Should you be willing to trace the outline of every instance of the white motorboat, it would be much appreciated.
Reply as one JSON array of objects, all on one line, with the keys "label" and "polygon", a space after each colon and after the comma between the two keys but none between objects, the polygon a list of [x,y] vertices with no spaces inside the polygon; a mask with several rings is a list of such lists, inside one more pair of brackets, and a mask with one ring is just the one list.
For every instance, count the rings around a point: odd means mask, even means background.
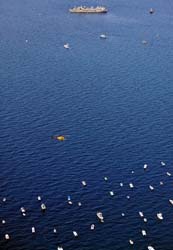
[{"label": "white motorboat", "polygon": [[108,37],[104,34],[101,34],[100,37],[102,39],[106,39]]},{"label": "white motorboat", "polygon": [[102,212],[97,212],[97,214],[96,214],[98,218],[101,222],[104,222],[104,218]]},{"label": "white motorboat", "polygon": [[73,235],[76,237],[78,237],[78,233],[75,231],[73,231]]},{"label": "white motorboat", "polygon": [[67,49],[71,48],[70,47],[68,43],[66,43],[65,45],[64,43],[64,48]]},{"label": "white motorboat", "polygon": [[169,199],[170,204],[173,205],[173,200],[171,199]]},{"label": "white motorboat", "polygon": [[163,216],[162,213],[157,213],[157,217],[159,220],[163,220]]}]

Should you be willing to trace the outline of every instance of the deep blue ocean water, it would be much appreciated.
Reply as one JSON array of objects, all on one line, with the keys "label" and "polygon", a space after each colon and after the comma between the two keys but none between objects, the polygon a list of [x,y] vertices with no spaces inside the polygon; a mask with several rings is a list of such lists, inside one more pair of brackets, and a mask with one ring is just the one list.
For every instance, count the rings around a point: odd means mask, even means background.
[{"label": "deep blue ocean water", "polygon": [[[6,225],[0,224],[0,250],[45,250],[56,249],[60,245],[66,250],[119,250],[136,249],[145,250],[150,244],[157,250],[173,250],[173,209],[167,200],[173,198],[173,178],[166,175],[167,171],[173,174],[173,31],[173,0],[108,0],[73,1],[51,0],[1,0],[0,9],[0,93],[1,97],[0,118],[0,220],[5,219]],[[68,9],[76,5],[105,5],[110,10],[106,15],[77,15],[68,13]],[[39,194],[48,208],[43,215],[40,210],[40,203],[36,200]],[[97,220],[96,211],[102,211],[106,222],[101,225]],[[62,142],[50,139],[52,135],[65,135],[66,140]],[[138,215],[138,211],[143,211],[149,222],[145,224]],[[163,212],[164,220],[160,222],[156,219],[157,212]],[[27,216],[23,218],[19,209],[23,206],[27,209]],[[66,199],[70,194],[74,205],[69,206]],[[75,240],[72,234],[73,229],[79,233],[79,238]],[[101,33],[106,33],[108,37],[105,41],[99,38]],[[11,238],[7,243],[3,237],[7,232]],[[63,46],[67,41],[70,45],[70,50],[65,50]],[[141,235],[141,229],[147,230],[147,238]],[[148,12],[151,7],[156,10],[152,16]],[[32,236],[31,229],[34,225],[37,233]],[[93,222],[97,227],[91,232],[90,226]],[[130,182],[134,183],[135,187],[132,191],[129,187]],[[82,180],[87,181],[87,188],[81,185]],[[152,193],[147,186],[153,185],[155,189]],[[135,242],[133,247],[129,245],[129,238]],[[116,193],[112,198],[108,192],[112,190]],[[147,162],[148,170],[144,171],[143,166]],[[77,201],[82,201],[82,206],[78,208]],[[53,233],[53,227],[57,227],[57,234]],[[165,161],[166,166],[161,166],[160,161]],[[108,176],[108,181],[104,182],[104,176]],[[122,211],[127,216],[121,217]],[[163,187],[158,183],[164,181]],[[123,188],[118,184],[124,182]],[[3,197],[7,198],[6,202],[2,201]],[[143,40],[148,42],[145,46]],[[130,199],[125,198],[130,194]]]}]

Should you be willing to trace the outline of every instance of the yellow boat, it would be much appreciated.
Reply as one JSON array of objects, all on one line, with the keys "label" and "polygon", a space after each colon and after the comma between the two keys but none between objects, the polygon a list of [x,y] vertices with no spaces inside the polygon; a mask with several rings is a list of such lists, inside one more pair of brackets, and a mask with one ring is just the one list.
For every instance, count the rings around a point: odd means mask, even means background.
[{"label": "yellow boat", "polygon": [[63,141],[65,140],[65,136],[61,135],[57,136],[52,136],[51,138],[56,140]]}]

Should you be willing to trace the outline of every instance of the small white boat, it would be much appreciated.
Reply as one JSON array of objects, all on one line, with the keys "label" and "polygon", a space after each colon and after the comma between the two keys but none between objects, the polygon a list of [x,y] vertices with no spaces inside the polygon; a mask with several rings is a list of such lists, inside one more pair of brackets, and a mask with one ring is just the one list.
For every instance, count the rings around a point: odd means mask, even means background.
[{"label": "small white boat", "polygon": [[63,250],[63,248],[58,246],[57,249],[58,250]]},{"label": "small white boat", "polygon": [[169,199],[170,204],[173,205],[173,200],[171,199]]},{"label": "small white boat", "polygon": [[139,213],[140,217],[144,217],[144,216],[143,212],[139,211]]},{"label": "small white boat", "polygon": [[109,179],[106,177],[104,177],[104,180],[107,181]]},{"label": "small white boat", "polygon": [[[144,164],[144,167],[143,167],[145,171],[148,167],[148,165],[146,164]],[[143,42],[144,42],[144,41],[143,40]]]},{"label": "small white boat", "polygon": [[55,227],[53,230],[54,233],[57,233],[57,229]]},{"label": "small white boat", "polygon": [[164,166],[166,165],[165,162],[161,161],[161,165]]},{"label": "small white boat", "polygon": [[24,207],[21,207],[20,209],[22,213],[26,213],[26,211]]},{"label": "small white boat", "polygon": [[96,229],[95,228],[95,225],[93,223],[90,228],[92,230]]},{"label": "small white boat", "polygon": [[67,49],[71,48],[70,47],[68,43],[66,43],[65,45],[64,43],[64,48]]},{"label": "small white boat", "polygon": [[114,196],[114,192],[112,191],[109,192],[110,196]]},{"label": "small white boat", "polygon": [[5,224],[7,222],[4,220],[2,220],[2,224]]},{"label": "small white boat", "polygon": [[129,187],[131,188],[135,188],[134,187],[133,183],[129,183]]},{"label": "small white boat", "polygon": [[149,188],[152,192],[154,189],[155,188],[151,185],[149,185]]},{"label": "small white boat", "polygon": [[6,202],[6,198],[4,197],[2,201],[5,202]]},{"label": "small white boat", "polygon": [[125,197],[128,199],[130,199],[130,196],[128,195]]},{"label": "small white boat", "polygon": [[148,246],[148,250],[155,250],[155,248],[151,246]]},{"label": "small white boat", "polygon": [[101,34],[100,37],[102,39],[106,39],[108,37],[104,34]]},{"label": "small white boat", "polygon": [[5,234],[5,239],[7,240],[11,239],[10,238],[9,234]]},{"label": "small white boat", "polygon": [[169,176],[173,175],[169,172],[165,173]]},{"label": "small white boat", "polygon": [[32,227],[32,233],[35,233],[36,232],[35,227]]},{"label": "small white boat", "polygon": [[134,241],[130,239],[129,241],[130,245],[134,245]]},{"label": "small white boat", "polygon": [[82,206],[81,202],[78,202],[78,205],[79,207]]},{"label": "small white boat", "polygon": [[75,231],[73,231],[73,235],[76,237],[78,237],[78,233]]},{"label": "small white boat", "polygon": [[26,211],[24,207],[21,207],[20,209],[22,213],[25,213]]},{"label": "small white boat", "polygon": [[72,205],[73,204],[71,200],[69,200],[68,203],[70,205]]},{"label": "small white boat", "polygon": [[157,213],[157,217],[159,220],[163,220],[163,216],[162,213]]},{"label": "small white boat", "polygon": [[39,196],[37,197],[38,201],[41,201],[41,196]]},{"label": "small white boat", "polygon": [[146,223],[147,222],[147,218],[145,218],[142,220]]},{"label": "small white boat", "polygon": [[126,215],[123,213],[121,213],[122,217],[124,217]]},{"label": "small white boat", "polygon": [[163,185],[164,184],[161,180],[160,183],[160,185]]},{"label": "small white boat", "polygon": [[123,187],[123,183],[120,183],[120,187]]},{"label": "small white boat", "polygon": [[43,202],[41,205],[41,210],[44,211],[46,210],[46,206]]},{"label": "small white boat", "polygon": [[146,45],[148,42],[146,40],[142,40],[142,44]]},{"label": "small white boat", "polygon": [[82,181],[82,185],[85,186],[87,186],[86,181]]},{"label": "small white boat", "polygon": [[97,214],[96,214],[98,218],[101,222],[104,222],[104,218],[102,212],[97,212]]},{"label": "small white boat", "polygon": [[147,234],[145,230],[142,230],[141,232],[143,236],[146,236]]},{"label": "small white boat", "polygon": [[152,14],[154,13],[154,9],[152,8],[150,8],[149,13]]}]

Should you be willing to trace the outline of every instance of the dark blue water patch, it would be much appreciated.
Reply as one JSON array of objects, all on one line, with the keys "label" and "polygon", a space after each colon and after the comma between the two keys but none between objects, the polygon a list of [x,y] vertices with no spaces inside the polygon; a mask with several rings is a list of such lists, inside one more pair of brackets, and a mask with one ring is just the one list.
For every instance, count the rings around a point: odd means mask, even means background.
[{"label": "dark blue water patch", "polygon": [[[125,1],[92,1],[78,2],[36,1],[7,1],[2,3],[0,14],[0,51],[1,55],[0,70],[1,79],[0,90],[1,94],[0,155],[1,170],[0,179],[0,219],[6,219],[6,224],[1,224],[0,237],[1,249],[56,249],[60,244],[66,249],[133,249],[129,244],[129,239],[133,239],[135,243],[134,248],[146,249],[149,244],[157,249],[172,250],[172,208],[170,204],[172,185],[172,176],[167,176],[166,171],[172,173],[172,92],[172,28],[171,1],[145,1],[141,4],[134,0],[129,3]],[[106,5],[110,11],[105,15],[71,15],[67,10],[73,5]],[[103,211],[106,223],[100,224],[96,217],[96,211]],[[43,214],[40,208],[40,203],[37,199],[38,194],[42,196],[42,201],[47,205],[47,211]],[[62,142],[50,139],[52,135],[64,135],[66,140]],[[145,224],[138,214],[142,210],[149,221]],[[27,208],[27,216],[23,217],[19,209],[23,206]],[[156,215],[160,211],[164,217],[164,221],[158,221]],[[7,243],[4,238],[5,233],[10,233],[11,240]],[[104,40],[99,39],[100,33],[106,33],[108,37]],[[68,195],[72,197],[73,205],[68,205],[67,200]],[[79,239],[74,239],[72,231],[78,231]],[[141,229],[147,230],[147,238],[142,237]],[[70,50],[65,50],[63,46],[67,41],[70,45]],[[147,12],[151,7],[156,10],[152,16]],[[31,229],[35,225],[37,234],[32,235]],[[90,226],[93,222],[97,227],[91,232]],[[82,187],[81,180],[87,181],[87,187]],[[134,183],[134,190],[129,188],[129,182]],[[166,166],[162,167],[159,161],[166,161]],[[143,166],[147,162],[148,168],[145,172]],[[53,227],[57,227],[57,234],[53,233]],[[111,197],[109,191],[114,191],[115,195]],[[104,176],[108,176],[108,181],[104,182]],[[153,191],[149,190],[149,185],[154,187]],[[6,203],[2,201],[3,197],[7,198]],[[121,182],[125,183],[123,187],[119,187]],[[147,40],[146,46],[141,42]],[[80,200],[82,207],[77,206]],[[123,218],[120,213],[126,213]]]}]

